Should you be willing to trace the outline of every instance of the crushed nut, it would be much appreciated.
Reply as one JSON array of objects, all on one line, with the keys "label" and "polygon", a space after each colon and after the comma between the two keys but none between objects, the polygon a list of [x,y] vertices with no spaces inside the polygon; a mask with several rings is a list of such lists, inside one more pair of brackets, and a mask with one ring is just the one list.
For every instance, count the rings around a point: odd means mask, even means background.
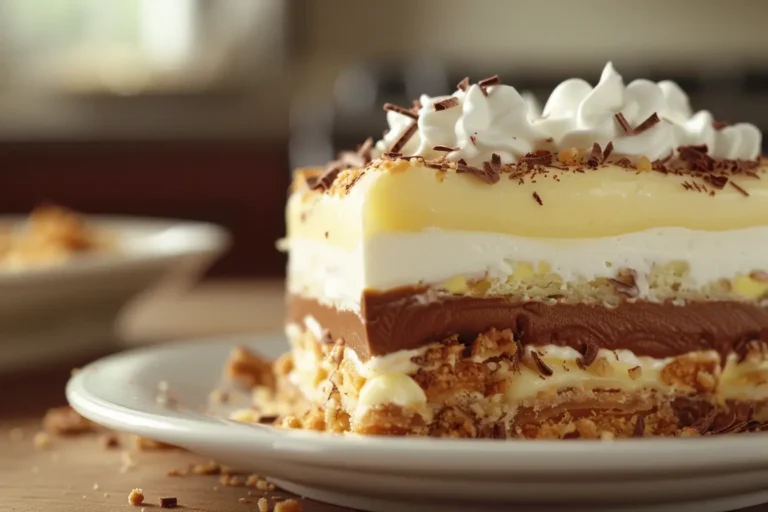
[{"label": "crushed nut", "polygon": [[191,467],[191,472],[196,475],[215,475],[220,474],[221,468],[219,464],[213,461],[208,461],[210,462],[196,464]]},{"label": "crushed nut", "polygon": [[133,442],[135,448],[141,451],[152,451],[172,449],[176,448],[175,446],[165,443],[153,440],[143,437],[134,435],[132,436]]},{"label": "crushed nut", "polygon": [[301,504],[297,500],[291,499],[281,502],[275,504],[273,511],[276,512],[301,512],[302,510]]},{"label": "crushed nut", "polygon": [[43,429],[47,432],[51,434],[63,436],[70,436],[90,432],[94,429],[94,424],[80,415],[69,406],[52,408],[48,410],[43,419]]},{"label": "crushed nut", "polygon": [[559,162],[565,165],[572,166],[577,166],[581,164],[580,154],[578,148],[566,148],[558,153],[558,158]]},{"label": "crushed nut", "polygon": [[637,159],[636,166],[638,171],[643,172],[647,172],[652,170],[652,166],[651,162],[647,156],[641,156]]},{"label": "crushed nut", "polygon": [[139,488],[135,488],[129,493],[128,500],[129,504],[135,506],[141,505],[144,501],[144,497],[143,490]]},{"label": "crushed nut", "polygon": [[226,373],[229,378],[249,388],[260,386],[264,386],[270,388],[274,388],[275,384],[275,375],[272,369],[272,363],[250,351],[244,347],[238,347],[232,351],[226,367]]},{"label": "crushed nut", "polygon": [[642,370],[640,366],[635,366],[637,367],[630,368],[628,371],[628,375],[631,380],[636,380],[640,378],[642,374]]}]

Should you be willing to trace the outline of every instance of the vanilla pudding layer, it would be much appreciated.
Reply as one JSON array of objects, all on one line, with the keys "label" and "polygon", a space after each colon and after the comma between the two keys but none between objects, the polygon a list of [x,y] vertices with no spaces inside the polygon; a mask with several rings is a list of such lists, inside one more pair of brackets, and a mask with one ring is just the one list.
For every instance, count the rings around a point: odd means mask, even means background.
[{"label": "vanilla pudding layer", "polygon": [[[293,367],[287,377],[324,416],[327,429],[340,430],[331,423],[341,421],[347,431],[376,434],[454,435],[459,429],[446,426],[446,418],[462,417],[470,437],[564,437],[584,427],[584,421],[597,422],[601,431],[617,436],[640,435],[669,435],[696,424],[698,429],[715,429],[738,410],[744,421],[762,422],[767,420],[765,404],[768,399],[768,361],[757,343],[743,354],[729,354],[724,360],[715,351],[698,351],[670,358],[638,357],[628,350],[598,350],[587,358],[572,348],[552,346],[526,347],[516,344],[510,331],[489,330],[469,344],[460,344],[455,337],[415,350],[401,351],[361,362],[353,350],[340,344],[321,343],[313,332],[321,327],[309,319],[306,326],[292,324],[286,329],[292,346]],[[638,416],[642,416],[646,427],[638,434],[636,426]]]},{"label": "vanilla pudding layer", "polygon": [[[383,291],[407,285],[428,285],[454,293],[499,295],[581,301],[593,294],[603,301],[599,280],[614,279],[629,270],[635,273],[638,298],[649,300],[686,299],[700,300],[717,299],[752,300],[762,297],[768,287],[759,277],[768,260],[768,228],[761,223],[768,215],[768,179],[735,178],[750,197],[729,186],[712,195],[683,189],[688,177],[654,172],[635,173],[611,164],[581,173],[550,168],[550,173],[522,183],[506,178],[490,186],[468,175],[435,170],[409,161],[378,160],[360,171],[352,188],[323,193],[301,188],[301,172],[287,209],[288,236],[282,247],[290,252],[288,291],[340,309],[358,311],[363,290]],[[534,191],[543,204],[533,198]]]}]

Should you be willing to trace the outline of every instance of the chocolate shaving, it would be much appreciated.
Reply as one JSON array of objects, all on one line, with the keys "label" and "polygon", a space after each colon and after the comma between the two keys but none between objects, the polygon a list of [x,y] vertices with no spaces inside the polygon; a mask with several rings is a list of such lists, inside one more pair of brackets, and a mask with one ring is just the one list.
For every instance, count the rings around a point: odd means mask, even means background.
[{"label": "chocolate shaving", "polygon": [[456,169],[456,173],[469,173],[489,184],[493,184],[499,181],[500,177],[498,172],[494,172],[489,163],[485,161],[484,168],[487,163],[487,169],[482,169],[467,165],[462,158],[457,164]]},{"label": "chocolate shaving", "polygon": [[483,162],[483,170],[485,174],[484,181],[492,184],[498,182],[500,179],[500,173],[498,167],[494,167],[490,162]]},{"label": "chocolate shaving", "polygon": [[412,110],[417,111],[422,108],[422,105],[419,99],[415,99],[413,100],[412,101]]},{"label": "chocolate shaving", "polygon": [[614,286],[617,293],[624,295],[630,298],[638,297],[639,291],[636,282],[636,274],[634,270],[630,269],[622,269],[617,274],[617,278],[610,278],[609,280]]},{"label": "chocolate shaving", "polygon": [[632,131],[633,134],[636,135],[640,134],[648,130],[653,127],[661,121],[659,117],[655,111],[653,114],[652,114]]},{"label": "chocolate shaving", "polygon": [[488,96],[487,87],[497,85],[500,83],[500,79],[498,75],[493,75],[495,76],[488,77],[479,81],[478,84],[484,96]]},{"label": "chocolate shaving", "polygon": [[629,168],[631,165],[631,161],[628,157],[623,157],[616,161],[616,165],[617,165],[624,168]]},{"label": "chocolate shaving", "polygon": [[434,106],[435,111],[440,111],[459,106],[459,100],[454,97],[450,97],[435,103]]},{"label": "chocolate shaving", "polygon": [[700,171],[709,171],[714,170],[715,162],[707,153],[708,149],[706,145],[689,145],[677,147],[677,149],[681,159],[688,164],[691,170]]},{"label": "chocolate shaving", "polygon": [[622,113],[618,111],[614,116],[616,120],[619,124],[625,134],[632,134],[632,129],[630,125]]},{"label": "chocolate shaving", "polygon": [[608,158],[612,153],[614,149],[614,146],[612,142],[613,141],[609,141],[604,151],[603,152],[603,161],[607,160]]},{"label": "chocolate shaving", "polygon": [[418,123],[414,122],[404,131],[390,149],[390,152],[395,153],[399,152],[407,143],[416,132],[418,128]]},{"label": "chocolate shaving", "polygon": [[602,150],[599,144],[595,142],[592,148],[590,157],[587,162],[588,168],[596,168],[602,161]]},{"label": "chocolate shaving", "polygon": [[582,356],[579,360],[582,364],[584,369],[589,366],[596,360],[598,353],[598,347],[591,343],[589,343],[584,345]]},{"label": "chocolate shaving", "polygon": [[395,112],[404,115],[413,119],[418,119],[418,113],[411,109],[409,109],[390,103],[385,103],[382,110]]},{"label": "chocolate shaving", "polygon": [[457,85],[457,89],[458,89],[462,91],[467,91],[470,85],[470,81],[469,77],[464,77]]},{"label": "chocolate shaving", "polygon": [[307,184],[311,190],[320,189],[325,190],[329,189],[341,171],[350,168],[361,168],[371,162],[374,143],[372,138],[368,138],[364,143],[359,146],[356,152],[345,151],[341,153],[338,159],[328,164],[322,173],[307,180]]},{"label": "chocolate shaving", "polygon": [[541,206],[543,206],[543,202],[541,198],[538,193],[534,191],[532,194],[534,200]]},{"label": "chocolate shaving", "polygon": [[725,121],[713,121],[712,124],[712,128],[717,131],[719,131],[729,126],[731,124]]},{"label": "chocolate shaving", "polygon": [[729,181],[729,184],[738,191],[745,197],[749,197],[749,193],[744,189],[743,188],[732,181]]},{"label": "chocolate shaving", "polygon": [[469,138],[473,145],[476,145],[477,141],[477,137],[474,135],[470,135]]},{"label": "chocolate shaving", "polygon": [[499,172],[500,172],[501,168],[501,158],[499,154],[493,153],[492,154],[490,164],[494,171]]},{"label": "chocolate shaving", "polygon": [[712,175],[708,175],[703,178],[708,182],[714,187],[718,189],[723,189],[729,180],[726,176]]},{"label": "chocolate shaving", "polygon": [[258,423],[263,424],[271,424],[275,422],[278,418],[280,416],[274,415],[266,415],[262,416],[259,416],[258,421]]},{"label": "chocolate shaving", "polygon": [[531,351],[530,353],[540,373],[544,376],[550,376],[554,373],[552,369],[546,365],[539,355],[536,351]]},{"label": "chocolate shaving", "polygon": [[528,166],[545,165],[550,165],[552,162],[553,156],[551,152],[547,150],[538,150],[532,153],[528,153],[520,159],[520,163],[528,164]]},{"label": "chocolate shaving", "polygon": [[643,437],[645,432],[645,420],[643,416],[638,415],[633,431],[632,437]]},{"label": "chocolate shaving", "polygon": [[448,152],[458,151],[460,149],[458,146],[436,145],[431,148],[435,151]]}]

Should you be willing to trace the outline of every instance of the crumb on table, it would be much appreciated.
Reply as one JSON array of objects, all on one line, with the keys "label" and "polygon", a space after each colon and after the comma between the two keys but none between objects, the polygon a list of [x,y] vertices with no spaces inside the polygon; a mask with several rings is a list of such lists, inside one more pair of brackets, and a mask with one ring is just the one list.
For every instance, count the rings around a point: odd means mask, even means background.
[{"label": "crumb on table", "polygon": [[301,512],[302,510],[301,504],[296,500],[290,499],[285,501],[281,502],[275,504],[273,511],[276,512]]},{"label": "crumb on table", "polygon": [[167,497],[165,498],[161,498],[160,501],[160,507],[163,508],[176,508],[178,504],[178,501],[176,497]]},{"label": "crumb on table", "polygon": [[75,410],[68,406],[50,408],[46,413],[43,419],[43,430],[50,434],[62,436],[72,436],[93,431],[95,427],[93,423],[80,415]]},{"label": "crumb on table", "polygon": [[129,504],[135,506],[141,505],[144,501],[144,497],[143,490],[139,488],[135,488],[129,493],[128,500]]}]

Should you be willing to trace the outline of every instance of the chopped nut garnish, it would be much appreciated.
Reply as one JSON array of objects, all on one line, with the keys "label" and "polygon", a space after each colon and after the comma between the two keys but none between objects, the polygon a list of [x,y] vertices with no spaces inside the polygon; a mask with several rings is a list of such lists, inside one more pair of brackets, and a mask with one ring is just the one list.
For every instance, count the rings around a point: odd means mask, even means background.
[{"label": "chopped nut garnish", "polygon": [[648,157],[644,156],[640,156],[637,160],[636,166],[638,171],[647,172],[652,170],[652,166],[651,162]]},{"label": "chopped nut garnish", "polygon": [[566,148],[558,153],[558,161],[564,165],[573,166],[577,166],[581,164],[580,154],[578,148]]},{"label": "chopped nut garnish", "polygon": [[191,472],[196,475],[215,475],[220,474],[221,468],[219,464],[213,461],[209,461],[208,463],[202,463],[196,464],[191,467]]},{"label": "chopped nut garnish", "polygon": [[258,506],[259,512],[268,512],[269,508],[268,502],[267,502],[266,498],[263,497],[258,500],[257,504]]},{"label": "chopped nut garnish", "polygon": [[238,347],[232,351],[226,367],[226,373],[229,378],[238,382],[244,386],[251,388],[258,386],[264,386],[270,388],[275,387],[275,375],[272,368],[272,363],[250,351],[244,347]]},{"label": "chopped nut garnish", "polygon": [[132,436],[135,448],[141,451],[148,451],[165,450],[177,448],[175,446],[143,437],[137,436]]},{"label": "chopped nut garnish", "polygon": [[129,504],[135,506],[141,505],[144,501],[144,497],[143,490],[139,488],[135,488],[129,493],[128,500]]},{"label": "chopped nut garnish", "polygon": [[632,380],[636,380],[641,377],[642,373],[642,370],[640,366],[635,366],[637,367],[630,368],[628,371],[629,378]]},{"label": "chopped nut garnish", "polygon": [[51,444],[51,439],[49,435],[45,432],[40,431],[35,435],[33,440],[35,448],[39,450],[44,450],[49,448]]},{"label": "chopped nut garnish", "polygon": [[275,504],[273,511],[276,512],[301,512],[302,510],[301,504],[297,500],[291,499],[281,502]]}]

